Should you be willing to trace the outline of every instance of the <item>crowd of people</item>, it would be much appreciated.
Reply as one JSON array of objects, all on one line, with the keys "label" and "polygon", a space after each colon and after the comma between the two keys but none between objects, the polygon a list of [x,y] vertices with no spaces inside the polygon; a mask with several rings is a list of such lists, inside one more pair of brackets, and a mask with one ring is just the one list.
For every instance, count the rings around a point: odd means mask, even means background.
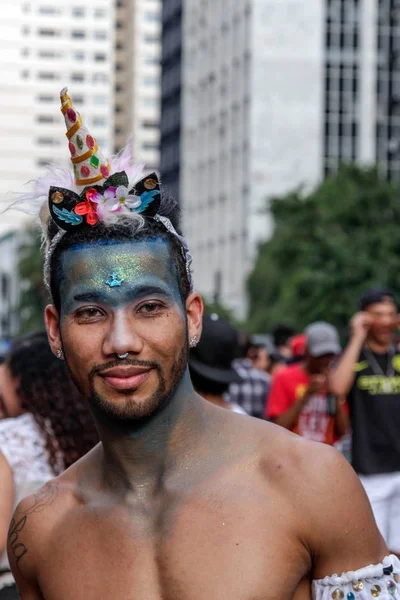
[{"label": "crowd of people", "polygon": [[[386,600],[400,594],[399,521],[400,465],[398,395],[400,391],[400,354],[397,343],[398,310],[394,293],[385,289],[368,290],[360,300],[360,311],[352,318],[347,345],[342,349],[335,326],[324,322],[312,323],[301,333],[281,325],[272,337],[245,335],[215,314],[203,315],[203,301],[194,286],[190,252],[179,226],[179,205],[163,192],[156,174],[145,175],[133,162],[129,150],[110,160],[103,156],[65,89],[61,93],[61,109],[66,121],[73,171],[54,167],[15,202],[32,203],[41,219],[45,253],[44,279],[52,302],[45,309],[45,330],[13,341],[0,366],[1,417],[0,422],[0,600],[80,600],[208,599],[361,600],[372,597]],[[351,439],[351,453],[345,452],[345,441]],[[346,453],[350,463],[333,446]]]}]

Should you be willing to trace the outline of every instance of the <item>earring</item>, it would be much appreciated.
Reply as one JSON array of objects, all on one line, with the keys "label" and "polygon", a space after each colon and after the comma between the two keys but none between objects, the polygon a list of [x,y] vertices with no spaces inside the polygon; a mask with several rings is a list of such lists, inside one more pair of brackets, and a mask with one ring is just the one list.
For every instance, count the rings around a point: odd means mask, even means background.
[{"label": "earring", "polygon": [[190,340],[190,348],[194,348],[198,345],[199,341],[197,337],[198,336],[193,336]]},{"label": "earring", "polygon": [[60,360],[64,360],[64,353],[62,349],[57,349],[56,353],[56,357]]}]

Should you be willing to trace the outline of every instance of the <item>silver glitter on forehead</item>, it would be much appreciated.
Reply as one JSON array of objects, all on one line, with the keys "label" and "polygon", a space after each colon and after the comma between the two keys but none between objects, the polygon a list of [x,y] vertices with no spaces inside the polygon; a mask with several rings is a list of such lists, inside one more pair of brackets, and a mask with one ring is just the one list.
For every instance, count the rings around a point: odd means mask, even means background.
[{"label": "silver glitter on forehead", "polygon": [[[182,255],[185,261],[187,278],[189,283],[190,291],[193,292],[194,284],[191,269],[192,259],[187,242],[183,236],[179,235],[173,226],[169,218],[157,214],[153,218],[164,226],[167,231],[176,237],[180,244]],[[50,266],[51,258],[56,248],[61,240],[67,232],[61,229],[52,240],[46,253],[44,268],[44,282],[49,292],[51,292],[50,279]],[[131,239],[135,239],[134,234],[133,234]]]}]

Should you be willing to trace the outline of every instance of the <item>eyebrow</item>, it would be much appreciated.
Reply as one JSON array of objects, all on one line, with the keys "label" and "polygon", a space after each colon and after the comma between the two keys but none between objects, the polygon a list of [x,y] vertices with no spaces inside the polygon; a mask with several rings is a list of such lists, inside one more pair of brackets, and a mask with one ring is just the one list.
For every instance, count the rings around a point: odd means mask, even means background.
[{"label": "eyebrow", "polygon": [[[142,285],[121,291],[125,292],[122,297],[129,299],[134,299],[152,294],[154,294],[171,297],[172,293],[160,286],[151,285]],[[104,292],[92,290],[92,291],[85,292],[74,295],[73,300],[77,302],[95,302],[108,303],[110,300],[110,294]]]}]

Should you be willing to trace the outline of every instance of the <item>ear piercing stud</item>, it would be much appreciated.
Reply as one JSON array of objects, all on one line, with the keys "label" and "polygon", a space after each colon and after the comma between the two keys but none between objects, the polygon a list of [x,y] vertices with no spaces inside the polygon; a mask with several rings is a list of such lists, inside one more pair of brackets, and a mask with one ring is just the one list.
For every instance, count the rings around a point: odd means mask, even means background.
[{"label": "ear piercing stud", "polygon": [[57,349],[56,352],[56,357],[60,360],[64,360],[64,353],[62,349]]},{"label": "ear piercing stud", "polygon": [[199,341],[197,337],[198,336],[192,336],[194,337],[190,338],[190,344],[189,342],[190,348],[194,348],[198,345]]}]

